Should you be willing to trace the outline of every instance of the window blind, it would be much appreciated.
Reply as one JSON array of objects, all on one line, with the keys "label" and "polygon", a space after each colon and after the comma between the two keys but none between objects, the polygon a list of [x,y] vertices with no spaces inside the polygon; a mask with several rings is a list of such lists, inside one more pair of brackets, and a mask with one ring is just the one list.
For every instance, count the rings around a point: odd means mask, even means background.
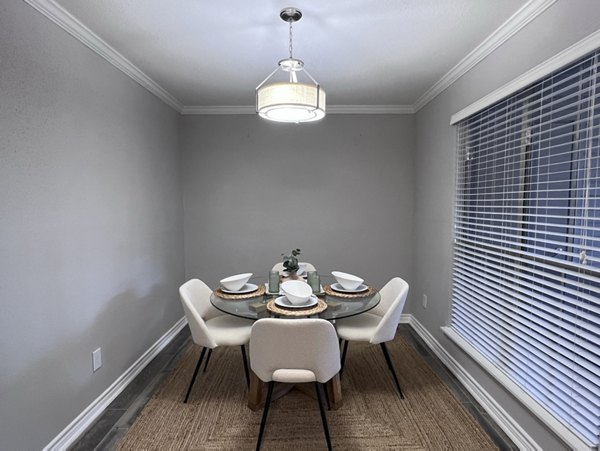
[{"label": "window blind", "polygon": [[600,426],[600,50],[457,123],[458,140],[451,328],[474,347],[496,367],[537,401],[548,413],[560,421],[592,447],[599,444]]}]

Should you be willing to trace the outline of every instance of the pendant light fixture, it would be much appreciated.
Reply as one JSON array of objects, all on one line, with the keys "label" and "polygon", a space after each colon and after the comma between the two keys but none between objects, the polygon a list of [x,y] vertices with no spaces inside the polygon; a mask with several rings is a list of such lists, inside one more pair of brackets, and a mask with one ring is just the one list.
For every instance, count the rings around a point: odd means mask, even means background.
[{"label": "pendant light fixture", "polygon": [[[304,68],[304,62],[299,59],[293,58],[292,33],[292,24],[300,20],[303,15],[299,9],[292,7],[281,9],[280,18],[289,24],[289,57],[278,62],[278,66],[256,89],[256,111],[263,118],[274,121],[298,123],[315,121],[321,119],[325,116],[326,93],[317,82]],[[278,72],[283,72],[286,81],[272,81]],[[309,82],[300,82],[298,77],[305,76]]]}]

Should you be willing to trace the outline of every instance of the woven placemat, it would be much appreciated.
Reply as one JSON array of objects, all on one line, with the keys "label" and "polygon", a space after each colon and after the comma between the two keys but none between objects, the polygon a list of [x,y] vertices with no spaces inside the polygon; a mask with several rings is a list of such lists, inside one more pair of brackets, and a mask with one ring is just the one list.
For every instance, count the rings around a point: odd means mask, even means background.
[{"label": "woven placemat", "polygon": [[279,306],[275,304],[275,299],[270,300],[267,304],[267,309],[271,312],[279,315],[288,316],[305,316],[314,315],[322,312],[327,309],[327,304],[323,299],[318,298],[317,306],[312,307],[304,309],[297,308],[291,309],[279,307]]},{"label": "woven placemat", "polygon": [[345,293],[336,291],[331,288],[331,285],[325,285],[324,291],[327,295],[346,299],[361,298],[369,297],[373,295],[376,291],[372,286],[369,286],[367,290],[357,293]]},{"label": "woven placemat", "polygon": [[221,290],[221,288],[216,288],[214,291],[215,295],[223,299],[230,300],[239,300],[250,299],[256,297],[263,296],[265,293],[265,287],[262,283],[256,291],[248,293],[240,294],[226,293]]}]

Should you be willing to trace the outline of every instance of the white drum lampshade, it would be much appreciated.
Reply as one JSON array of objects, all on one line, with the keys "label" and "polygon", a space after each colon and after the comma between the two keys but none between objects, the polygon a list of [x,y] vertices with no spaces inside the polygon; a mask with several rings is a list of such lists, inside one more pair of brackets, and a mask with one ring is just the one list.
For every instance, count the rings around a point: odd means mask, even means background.
[{"label": "white drum lampshade", "polygon": [[270,120],[281,122],[307,122],[322,119],[325,115],[326,93],[319,85],[315,85],[304,83],[291,83],[280,82],[262,86],[257,91],[257,111],[261,117]]}]

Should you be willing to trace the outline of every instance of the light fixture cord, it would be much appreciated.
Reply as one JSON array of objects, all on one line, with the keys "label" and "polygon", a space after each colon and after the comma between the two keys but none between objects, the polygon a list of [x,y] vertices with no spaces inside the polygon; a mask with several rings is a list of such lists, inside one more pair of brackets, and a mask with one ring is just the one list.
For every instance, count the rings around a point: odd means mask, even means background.
[{"label": "light fixture cord", "polygon": [[292,27],[293,21],[291,20],[289,20],[289,55],[291,60],[292,58],[293,51],[292,38]]}]

